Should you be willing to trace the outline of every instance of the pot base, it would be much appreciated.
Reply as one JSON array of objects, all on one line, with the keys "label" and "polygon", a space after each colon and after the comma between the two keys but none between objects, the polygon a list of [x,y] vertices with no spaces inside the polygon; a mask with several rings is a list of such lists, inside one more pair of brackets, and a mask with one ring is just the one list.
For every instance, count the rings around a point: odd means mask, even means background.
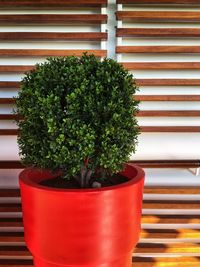
[{"label": "pot base", "polygon": [[98,264],[99,263],[93,264],[89,264],[91,265],[86,264],[76,265],[65,265],[55,264],[44,261],[40,259],[34,258],[34,267],[132,267],[132,251],[131,253],[127,255],[113,261],[108,263]]}]

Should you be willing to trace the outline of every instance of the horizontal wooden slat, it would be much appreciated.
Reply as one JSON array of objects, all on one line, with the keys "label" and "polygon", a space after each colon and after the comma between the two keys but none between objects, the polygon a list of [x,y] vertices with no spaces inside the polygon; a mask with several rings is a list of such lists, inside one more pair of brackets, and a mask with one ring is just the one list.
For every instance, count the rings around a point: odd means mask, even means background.
[{"label": "horizontal wooden slat", "polygon": [[21,15],[17,14],[12,15],[0,15],[0,25],[14,25],[23,24],[21,25],[28,24],[37,24],[42,25],[40,24],[56,25],[60,25],[76,23],[89,24],[95,24],[106,23],[107,19],[107,15],[97,14],[38,14],[40,15],[34,14],[25,15],[19,14]]},{"label": "horizontal wooden slat", "polygon": [[24,9],[22,8],[29,9],[35,8],[39,9],[43,8],[48,9],[57,9],[69,7],[96,7],[100,6],[105,5],[107,4],[107,0],[75,0],[77,1],[70,0],[64,1],[66,0],[56,0],[58,1],[50,0],[33,0],[35,1],[29,0],[19,0],[21,1],[15,0],[6,0],[8,1],[1,0],[0,3],[0,8],[3,9]]},{"label": "horizontal wooden slat", "polygon": [[137,84],[140,86],[200,86],[200,79],[136,79]]},{"label": "horizontal wooden slat", "polygon": [[179,133],[181,132],[185,133],[190,132],[196,133],[194,132],[200,132],[200,126],[141,126],[140,128],[142,132],[175,132]]},{"label": "horizontal wooden slat", "polygon": [[[186,238],[187,239],[191,238],[198,239],[200,238],[200,230],[198,229],[147,229],[141,231],[141,238],[147,238],[147,239],[151,238],[162,239],[166,238],[173,239],[175,238],[180,239]],[[0,232],[0,243],[5,242],[11,243],[12,242],[24,242],[24,233],[22,232]]]},{"label": "horizontal wooden slat", "polygon": [[33,261],[28,259],[24,260],[22,259],[0,259],[0,266],[3,267],[34,267],[33,265]]},{"label": "horizontal wooden slat", "polygon": [[[22,169],[23,167],[20,161],[18,160],[0,160],[0,169]],[[4,191],[6,195],[7,194],[7,190],[6,193],[4,188],[3,191],[0,189],[0,193],[1,193],[0,195],[3,194]]]},{"label": "horizontal wooden slat", "polygon": [[20,116],[16,114],[0,114],[0,120],[16,120],[20,118]]},{"label": "horizontal wooden slat", "polygon": [[[142,229],[140,237],[142,238],[146,238],[148,239],[150,238],[163,239],[167,238],[172,239],[177,238],[177,242],[178,241],[180,241],[178,239],[187,239],[191,238],[198,239],[200,238],[200,230],[198,229],[144,229],[146,230]],[[2,231],[4,232],[0,232],[0,243],[5,242],[9,242],[7,243],[14,242],[24,242],[24,235],[23,231],[13,232],[6,232]]]},{"label": "horizontal wooden slat", "polygon": [[8,136],[6,135],[10,136],[14,136],[12,135],[16,136],[18,133],[18,129],[0,129],[0,137],[1,135]]},{"label": "horizontal wooden slat", "polygon": [[35,67],[31,65],[0,65],[0,73],[7,73],[5,72],[12,73],[21,73],[32,70]]},{"label": "horizontal wooden slat", "polygon": [[45,41],[49,40],[54,41],[62,40],[69,41],[73,40],[74,41],[97,41],[106,40],[107,38],[107,33],[99,32],[0,32],[0,41],[20,41],[18,40],[25,41]]},{"label": "horizontal wooden slat", "polygon": [[121,64],[127,69],[132,70],[150,69],[155,70],[153,69],[157,70],[175,69],[200,69],[200,62],[125,62]]},{"label": "horizontal wooden slat", "polygon": [[106,50],[80,50],[82,49],[76,50],[54,50],[56,49],[52,50],[40,49],[42,50],[34,49],[0,49],[0,56],[9,56],[7,57],[14,56],[32,56],[30,57],[39,56],[46,56],[44,57],[51,56],[69,56],[73,55],[76,56],[80,56],[84,53],[86,52],[89,54],[93,54],[97,56],[98,57],[105,57],[107,54]]},{"label": "horizontal wooden slat", "polygon": [[200,46],[117,46],[116,49],[116,53],[200,53]]},{"label": "horizontal wooden slat", "polygon": [[27,246],[0,246],[0,258],[4,257],[5,258],[9,259],[11,257],[19,257],[20,259],[27,258],[27,257],[32,258],[32,255],[31,254],[26,247]]},{"label": "horizontal wooden slat", "polygon": [[[147,254],[154,253],[168,253],[172,254],[177,253],[199,253],[200,251],[200,244],[198,243],[175,243],[177,244],[169,243],[139,243],[135,249],[134,248],[134,253],[149,253]],[[31,254],[25,246],[0,246],[0,257],[4,256],[4,257],[9,259],[9,257],[20,257],[20,259],[26,258],[28,255],[31,259],[32,255]]]},{"label": "horizontal wooden slat", "polygon": [[[11,189],[5,188],[0,188],[0,197],[20,197],[20,192],[18,188],[9,188]],[[9,165],[5,166],[7,165],[6,164],[2,166],[2,163],[1,166],[2,167],[6,166],[5,167],[6,168],[11,166]],[[17,162],[16,160],[15,162]],[[17,165],[16,167],[18,167]]]},{"label": "horizontal wooden slat", "polygon": [[20,82],[5,81],[0,81],[0,89],[3,89],[1,88],[5,89],[9,89],[14,88],[19,89],[20,83]]},{"label": "horizontal wooden slat", "polygon": [[167,110],[146,110],[144,111],[139,111],[139,114],[138,112],[137,117],[199,117],[200,115],[200,110]]},{"label": "horizontal wooden slat", "polygon": [[[187,200],[144,200],[143,204],[143,208],[146,209],[195,209],[199,210],[200,208],[200,201],[196,200],[192,201]],[[13,207],[14,210],[17,207]],[[1,209],[1,204],[0,207]]]},{"label": "horizontal wooden slat", "polygon": [[188,225],[195,224],[200,224],[200,215],[178,215],[180,214],[174,215],[170,215],[172,214],[166,215],[163,214],[159,215],[153,215],[143,214],[142,219],[142,223],[145,224],[182,224],[190,224]]},{"label": "horizontal wooden slat", "polygon": [[1,218],[0,216],[0,227],[4,228],[5,227],[23,227],[23,225],[22,218]]},{"label": "horizontal wooden slat", "polygon": [[[176,244],[170,243],[139,243],[134,251],[134,253],[149,253],[147,254],[154,253],[168,253],[172,254],[176,253],[200,253],[200,244],[198,243],[190,243],[186,242],[188,243],[174,243]],[[5,251],[6,253],[6,250]]]},{"label": "horizontal wooden slat", "polygon": [[[200,194],[200,187],[194,186],[145,186],[144,189],[144,193],[147,194],[189,194],[196,195]],[[18,197],[20,196],[19,191],[19,189],[0,189],[0,197]],[[23,168],[23,167],[19,161],[0,161],[0,168],[10,168],[12,169],[13,167],[18,168]],[[194,168],[200,166],[200,164],[199,160],[193,161],[195,160],[179,160],[180,163],[182,167],[186,165],[188,167]],[[172,162],[172,160],[165,160],[166,163],[165,163],[164,167],[173,167]],[[140,165],[140,162],[146,162],[144,161],[133,161],[129,163],[133,163],[139,165]],[[149,161],[151,165],[151,160],[146,160],[147,164]],[[153,161],[156,162],[156,160]],[[159,164],[159,159],[158,162]]]},{"label": "horizontal wooden slat", "polygon": [[151,256],[153,257],[133,257],[133,263],[132,267],[199,267],[200,259],[200,257],[195,256],[193,257],[184,257],[179,256],[175,257],[155,257]]},{"label": "horizontal wooden slat", "polygon": [[2,231],[4,232],[0,232],[0,244],[5,242],[8,243],[12,243],[14,242],[19,243],[23,242],[24,244],[24,233],[22,232],[6,232]]},{"label": "horizontal wooden slat", "polygon": [[149,4],[147,5],[151,4],[162,5],[166,4],[175,5],[181,4],[186,5],[184,4],[191,5],[196,5],[200,4],[199,0],[117,0],[117,3],[120,4],[141,4],[139,5],[145,4]]},{"label": "horizontal wooden slat", "polygon": [[0,212],[21,212],[21,203],[0,203]]},{"label": "horizontal wooden slat", "polygon": [[140,21],[155,22],[199,22],[200,20],[200,12],[187,12],[177,11],[179,12],[173,11],[125,11],[117,11],[116,13],[118,21],[119,20],[131,21],[135,21],[142,22]]},{"label": "horizontal wooden slat", "polygon": [[161,38],[164,37],[168,38],[173,37],[200,37],[200,29],[198,28],[165,28],[164,32],[163,29],[164,28],[118,28],[116,32],[117,37],[157,37]]},{"label": "horizontal wooden slat", "polygon": [[[200,132],[200,126],[140,126],[141,133],[142,132],[186,132]],[[17,135],[18,133],[18,129],[0,129],[0,135]]]},{"label": "horizontal wooden slat", "polygon": [[[144,193],[147,194],[182,194],[180,195],[185,194],[200,195],[200,187],[194,186],[145,186],[144,189]],[[195,164],[199,164],[195,167],[199,167],[200,166],[200,162],[199,161]]]},{"label": "horizontal wooden slat", "polygon": [[[191,160],[193,159],[174,160],[168,160],[166,159],[160,160],[156,159],[158,160],[132,160],[131,159],[130,164],[135,164],[140,166],[144,168],[196,168],[200,167],[200,160],[196,159]],[[187,190],[188,187],[184,187],[184,190],[188,191]],[[169,191],[170,190],[173,188],[169,187]],[[177,189],[177,187],[175,187],[175,192]],[[200,189],[198,192],[199,192],[200,195]],[[0,161],[0,165],[1,167],[1,163]],[[156,190],[156,187],[155,188]]]},{"label": "horizontal wooden slat", "polygon": [[[200,257],[174,257],[172,258],[168,257],[133,257],[133,263],[132,267],[182,267],[199,267]],[[14,259],[6,260],[0,259],[0,263],[2,267],[33,267],[33,263],[32,260],[22,260]]]},{"label": "horizontal wooden slat", "polygon": [[[200,86],[200,79],[136,79],[137,84],[140,86]],[[21,82],[14,82],[6,81],[4,82],[0,82],[0,89],[2,88],[6,89],[7,88],[14,88],[19,89],[20,83]]]},{"label": "horizontal wooden slat", "polygon": [[[170,215],[172,214],[166,215],[149,215],[143,214],[142,219],[142,223],[145,224],[191,224],[200,224],[200,215],[176,215]],[[7,218],[0,218],[0,227],[21,227],[22,229],[23,225],[22,218],[14,218],[11,217]]]},{"label": "horizontal wooden slat", "polygon": [[0,98],[0,104],[11,104],[15,103],[15,100],[12,98]]},{"label": "horizontal wooden slat", "polygon": [[200,95],[136,95],[135,94],[134,99],[141,101],[200,101]]},{"label": "horizontal wooden slat", "polygon": [[[200,110],[146,110],[144,111],[139,111],[136,116],[139,117],[199,117],[200,115]],[[18,120],[23,118],[16,114],[0,114],[0,120]]]},{"label": "horizontal wooden slat", "polygon": [[[187,200],[144,200],[143,204],[143,208],[146,209],[196,209],[196,210],[200,209],[200,201],[196,200],[195,201],[189,200],[185,201]],[[21,212],[21,204],[19,203],[0,203],[0,212]]]},{"label": "horizontal wooden slat", "polygon": [[200,238],[200,229],[144,229],[146,230],[142,229],[140,237],[142,238],[146,238],[148,239],[150,238],[163,239],[167,238],[172,239],[177,239],[177,242],[179,241],[178,239],[187,239],[191,238],[198,239]]},{"label": "horizontal wooden slat", "polygon": [[[200,224],[200,216],[198,215],[146,215],[146,214],[142,216],[142,223],[145,224],[189,224]],[[22,218],[0,218],[0,227],[23,227]]]},{"label": "horizontal wooden slat", "polygon": [[[187,159],[185,160],[134,160],[130,161],[130,163],[139,165],[140,166],[144,168],[195,168],[200,167],[200,160],[195,160]],[[23,168],[22,163],[21,165],[20,161],[0,161],[0,169],[19,169]],[[171,191],[171,186],[170,189]],[[199,193],[200,195],[200,190]]]}]

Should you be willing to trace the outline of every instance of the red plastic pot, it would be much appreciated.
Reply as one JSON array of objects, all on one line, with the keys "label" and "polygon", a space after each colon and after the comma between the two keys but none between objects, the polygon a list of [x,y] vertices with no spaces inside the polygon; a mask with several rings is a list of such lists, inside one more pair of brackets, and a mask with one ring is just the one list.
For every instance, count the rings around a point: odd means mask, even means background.
[{"label": "red plastic pot", "polygon": [[128,178],[128,181],[119,185],[97,189],[59,189],[51,188],[39,185],[39,182],[45,179],[49,179],[53,177],[51,173],[45,170],[33,169],[26,169],[20,173],[20,184],[25,235],[25,241],[34,258],[34,267],[131,267],[132,251],[139,239],[144,178],[144,171],[137,166],[127,165],[122,174]]}]

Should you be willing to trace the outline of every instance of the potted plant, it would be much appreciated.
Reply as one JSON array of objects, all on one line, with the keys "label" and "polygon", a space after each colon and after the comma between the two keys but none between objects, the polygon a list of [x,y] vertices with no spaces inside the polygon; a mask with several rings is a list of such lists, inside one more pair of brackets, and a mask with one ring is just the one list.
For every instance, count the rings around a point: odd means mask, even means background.
[{"label": "potted plant", "polygon": [[26,244],[34,257],[34,267],[131,267],[132,251],[139,239],[144,171],[138,167],[126,163],[129,159],[131,153],[135,151],[139,129],[135,116],[138,109],[138,102],[134,100],[133,96],[137,89],[133,76],[114,60],[105,58],[101,61],[93,55],[82,54],[82,57],[69,57],[49,58],[43,63],[39,64],[31,71],[26,73],[21,83],[21,89],[16,100],[16,112],[20,115],[18,141],[22,162],[28,167],[19,174],[25,237]]}]

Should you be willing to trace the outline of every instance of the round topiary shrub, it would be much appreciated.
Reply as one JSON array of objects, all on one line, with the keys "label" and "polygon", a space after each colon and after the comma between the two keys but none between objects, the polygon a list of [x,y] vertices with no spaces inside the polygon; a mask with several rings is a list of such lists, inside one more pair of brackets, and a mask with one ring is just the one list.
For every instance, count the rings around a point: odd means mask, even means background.
[{"label": "round topiary shrub", "polygon": [[85,54],[81,57],[68,56],[70,57],[48,58],[43,64],[37,64],[35,68],[26,74],[21,83],[21,89],[16,100],[16,112],[22,116],[23,120],[18,121],[20,133],[18,137],[18,142],[22,161],[25,165],[51,169],[52,171],[61,170],[64,177],[69,178],[80,177],[80,182],[82,187],[88,186],[89,181],[92,175],[97,173],[101,177],[105,177],[110,173],[115,173],[123,169],[123,164],[128,161],[131,153],[135,152],[139,130],[138,124],[134,116],[138,110],[138,101],[134,100],[133,96],[137,89],[137,87],[132,75],[114,60],[105,58],[101,61],[93,55]]}]

